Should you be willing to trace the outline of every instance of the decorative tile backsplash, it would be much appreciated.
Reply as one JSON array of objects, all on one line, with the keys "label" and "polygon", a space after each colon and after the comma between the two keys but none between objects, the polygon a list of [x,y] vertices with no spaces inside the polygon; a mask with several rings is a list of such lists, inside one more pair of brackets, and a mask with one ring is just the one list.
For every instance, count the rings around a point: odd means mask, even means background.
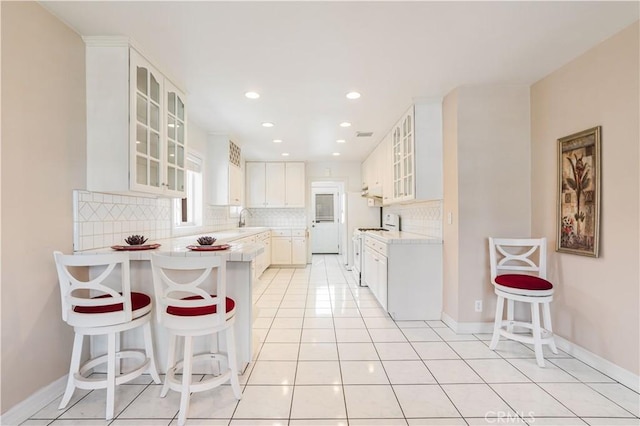
[{"label": "decorative tile backsplash", "polygon": [[[74,251],[95,249],[123,243],[126,237],[133,234],[142,234],[151,241],[179,236],[213,232],[238,227],[238,217],[230,214],[233,207],[215,206],[205,206],[203,226],[196,228],[172,228],[172,200],[165,198],[152,198],[110,194],[77,190],[73,192]],[[442,200],[437,200],[385,207],[383,212],[400,214],[401,219],[401,229],[404,231],[442,238]],[[285,227],[307,227],[307,213],[305,208],[258,209],[253,207],[245,216],[246,226]]]},{"label": "decorative tile backsplash", "polygon": [[229,217],[229,211],[228,207],[212,206],[205,206],[203,227],[195,228],[172,229],[171,199],[163,198],[151,198],[123,195],[118,195],[76,190],[73,194],[74,242],[74,251],[108,247],[112,245],[124,244],[124,239],[133,234],[142,234],[151,241],[175,236],[214,232],[218,230],[233,228],[237,226],[237,219]]},{"label": "decorative tile backsplash", "polygon": [[403,204],[390,206],[383,209],[384,213],[394,213],[400,215],[401,229],[403,231],[410,232],[433,237],[442,238],[443,234],[442,229],[442,213],[443,205],[442,200],[436,200],[434,201],[424,201],[407,204]]},{"label": "decorative tile backsplash", "polygon": [[279,209],[275,208],[254,208],[248,209],[249,213],[245,217],[247,226],[283,227],[307,227],[306,216],[306,209],[302,208],[283,208]]}]

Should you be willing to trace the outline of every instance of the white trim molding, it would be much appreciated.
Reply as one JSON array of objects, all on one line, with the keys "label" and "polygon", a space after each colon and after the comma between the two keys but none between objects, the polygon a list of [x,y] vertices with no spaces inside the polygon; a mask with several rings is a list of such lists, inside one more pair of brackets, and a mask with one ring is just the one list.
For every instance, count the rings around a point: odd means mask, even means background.
[{"label": "white trim molding", "polygon": [[0,425],[19,425],[28,419],[37,412],[62,395],[65,389],[68,375],[67,374],[37,391],[24,400],[13,407],[3,414],[0,418]]},{"label": "white trim molding", "polygon": [[[636,392],[640,392],[640,376],[639,376],[588,350],[555,334],[554,337],[557,347],[570,355],[594,368]],[[460,334],[481,333],[493,333],[493,322],[489,323],[483,322],[457,322],[443,311],[441,320],[455,332]]]},{"label": "white trim molding", "polygon": [[442,314],[442,321],[454,331],[454,332],[462,334],[483,333],[493,333],[494,322],[461,322],[459,323],[452,318],[444,312]]},{"label": "white trim molding", "polygon": [[570,355],[605,374],[622,384],[628,387],[636,392],[640,392],[640,376],[639,376],[588,350],[555,334],[554,337],[557,347]]}]

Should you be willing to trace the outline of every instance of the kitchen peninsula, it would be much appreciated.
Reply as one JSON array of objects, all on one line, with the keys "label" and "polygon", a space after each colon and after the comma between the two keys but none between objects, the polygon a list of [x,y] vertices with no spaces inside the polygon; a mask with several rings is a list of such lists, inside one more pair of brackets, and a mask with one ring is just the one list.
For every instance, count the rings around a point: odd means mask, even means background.
[{"label": "kitchen peninsula", "polygon": [[[253,349],[252,327],[253,317],[252,290],[254,282],[254,260],[266,250],[264,244],[251,242],[253,236],[265,232],[269,232],[270,228],[254,227],[206,234],[217,238],[215,245],[230,244],[230,249],[217,251],[191,251],[187,246],[195,244],[198,236],[190,236],[159,240],[152,242],[162,244],[157,249],[130,251],[131,287],[133,291],[140,291],[152,296],[154,292],[150,260],[152,252],[169,256],[226,256],[227,296],[236,301],[236,316],[235,329],[238,363],[241,372],[243,371],[252,359]],[[153,320],[152,325],[156,363],[161,374],[165,372],[167,360],[168,333]],[[122,345],[143,348],[143,336],[137,329],[122,336]],[[104,353],[107,343],[95,338],[91,342],[91,355]],[[114,252],[110,247],[99,249],[75,252],[79,255],[87,255]],[[194,344],[194,352],[201,352],[211,344],[204,338]],[[205,374],[210,373],[210,366],[195,365],[196,372]],[[221,350],[225,351],[224,342],[221,342]],[[90,275],[100,272],[91,270]]]}]

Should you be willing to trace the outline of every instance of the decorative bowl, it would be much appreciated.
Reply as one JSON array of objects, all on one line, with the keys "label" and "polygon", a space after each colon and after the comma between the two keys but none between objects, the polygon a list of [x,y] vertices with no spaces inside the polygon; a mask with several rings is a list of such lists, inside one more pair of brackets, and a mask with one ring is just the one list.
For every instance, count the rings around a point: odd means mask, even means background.
[{"label": "decorative bowl", "polygon": [[148,239],[141,235],[131,235],[124,240],[127,244],[132,245],[143,245],[147,240]]},{"label": "decorative bowl", "polygon": [[216,238],[208,236],[202,236],[197,239],[198,244],[205,246],[209,245],[213,245],[216,240]]}]

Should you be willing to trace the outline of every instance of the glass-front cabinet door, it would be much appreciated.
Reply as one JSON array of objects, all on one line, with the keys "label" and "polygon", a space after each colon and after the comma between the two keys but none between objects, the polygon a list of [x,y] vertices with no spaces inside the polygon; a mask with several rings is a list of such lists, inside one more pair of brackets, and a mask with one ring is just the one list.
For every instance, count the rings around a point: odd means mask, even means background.
[{"label": "glass-front cabinet door", "polygon": [[185,190],[185,167],[186,125],[186,112],[184,99],[184,95],[169,82],[165,79],[166,103],[166,189],[169,193],[174,193],[178,196],[182,196]]},{"label": "glass-front cabinet door", "polygon": [[131,126],[135,126],[135,146],[132,150],[131,187],[136,190],[161,193],[163,189],[161,161],[162,163],[162,112],[164,107],[163,100],[163,76],[134,51],[131,49],[131,94],[133,105],[133,110],[130,119]]},{"label": "glass-front cabinet door", "polygon": [[414,193],[414,143],[413,108],[403,117],[402,124],[402,149],[403,189],[403,199],[414,199]]},{"label": "glass-front cabinet door", "polygon": [[393,129],[392,134],[392,140],[393,184],[393,200],[397,200],[403,197],[403,192],[402,159],[402,139],[400,126],[396,125]]}]

